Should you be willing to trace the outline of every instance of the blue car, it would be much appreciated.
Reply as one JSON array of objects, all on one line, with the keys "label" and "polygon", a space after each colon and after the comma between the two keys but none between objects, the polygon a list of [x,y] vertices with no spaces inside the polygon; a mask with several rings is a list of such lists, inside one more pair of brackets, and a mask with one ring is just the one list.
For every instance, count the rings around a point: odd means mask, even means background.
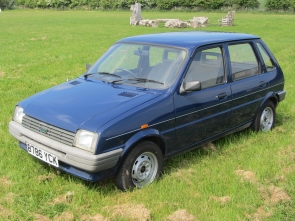
[{"label": "blue car", "polygon": [[258,36],[236,33],[202,32],[193,31],[153,34],[129,37],[120,40],[110,47],[108,51],[92,65],[86,65],[87,70],[82,76],[36,94],[20,102],[16,105],[12,121],[9,124],[9,131],[19,142],[19,146],[33,156],[61,170],[86,180],[93,181],[113,177],[118,188],[124,190],[144,187],[154,181],[162,172],[165,159],[195,148],[224,136],[249,127],[254,131],[268,132],[275,126],[276,108],[285,97],[284,78],[281,68],[273,55],[263,41]]}]

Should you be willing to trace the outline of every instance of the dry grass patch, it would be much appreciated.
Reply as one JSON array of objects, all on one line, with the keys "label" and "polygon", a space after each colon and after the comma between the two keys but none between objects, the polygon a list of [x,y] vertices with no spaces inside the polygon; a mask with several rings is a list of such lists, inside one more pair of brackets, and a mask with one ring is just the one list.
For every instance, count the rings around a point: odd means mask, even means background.
[{"label": "dry grass patch", "polygon": [[4,207],[0,205],[0,218],[6,219],[6,221],[9,217],[10,216],[13,214],[11,211]]},{"label": "dry grass patch", "polygon": [[288,174],[291,173],[295,172],[295,164],[292,165],[283,169],[283,172]]},{"label": "dry grass patch", "polygon": [[48,175],[42,175],[38,176],[38,181],[41,182],[51,181],[54,177],[54,175],[52,174]]},{"label": "dry grass patch", "polygon": [[39,214],[35,214],[33,215],[35,219],[35,221],[51,221],[51,219],[46,216]]},{"label": "dry grass patch", "polygon": [[15,74],[14,75],[10,75],[6,78],[11,79],[20,79],[20,76]]},{"label": "dry grass patch", "polygon": [[17,195],[11,192],[10,192],[6,194],[4,198],[4,201],[10,204],[12,204],[14,201],[15,196]]},{"label": "dry grass patch", "polygon": [[0,178],[0,185],[2,188],[6,188],[12,184],[12,183],[7,176],[4,176]]},{"label": "dry grass patch", "polygon": [[173,172],[172,176],[176,178],[178,180],[182,182],[184,181],[187,185],[192,186],[193,184],[193,182],[192,181],[196,179],[193,179],[193,174],[194,170],[192,169],[179,169],[175,172]]},{"label": "dry grass patch", "polygon": [[206,143],[204,146],[200,147],[207,152],[216,152],[217,150],[215,146],[212,142],[210,142]]},{"label": "dry grass patch", "polygon": [[3,77],[5,74],[5,72],[0,72],[0,77]]},{"label": "dry grass patch", "polygon": [[73,199],[74,193],[70,191],[69,191],[65,194],[61,195],[57,197],[51,202],[48,204],[54,205],[52,204],[65,203],[71,203],[72,199]]},{"label": "dry grass patch", "polygon": [[285,180],[285,176],[281,175],[280,177],[280,175],[276,175],[275,178],[275,180],[279,182],[283,182]]},{"label": "dry grass patch", "polygon": [[282,201],[282,202],[286,202],[291,200],[290,196],[286,193],[286,191],[278,187],[271,185],[273,186],[266,187],[268,188],[264,187],[259,188],[260,193],[264,200],[266,205],[272,204],[276,204]]},{"label": "dry grass patch", "polygon": [[131,220],[142,221],[151,220],[151,218],[150,211],[141,204],[140,205],[128,204],[124,204],[122,205],[117,205],[112,208],[112,217],[117,216]]},{"label": "dry grass patch", "polygon": [[100,214],[96,214],[95,216],[85,215],[84,215],[81,217],[81,221],[106,221],[110,220],[106,218]]},{"label": "dry grass patch", "polygon": [[221,205],[225,205],[228,201],[230,201],[231,198],[228,196],[221,197],[213,196],[212,196],[208,199],[214,200],[212,201],[217,202],[221,204]]},{"label": "dry grass patch", "polygon": [[169,221],[197,221],[197,219],[192,215],[188,213],[185,209],[181,209],[176,211],[172,214],[168,216],[166,220]]},{"label": "dry grass patch", "polygon": [[259,207],[255,213],[251,215],[246,215],[246,216],[249,220],[258,221],[262,221],[271,216],[272,216],[272,213],[271,209],[270,211],[265,211],[265,208],[263,207]]},{"label": "dry grass patch", "polygon": [[295,159],[295,147],[293,147],[289,145],[287,148],[282,151],[280,155],[283,156],[285,156],[292,161],[294,161]]},{"label": "dry grass patch", "polygon": [[276,127],[276,130],[282,133],[288,132],[281,126],[278,127]]},{"label": "dry grass patch", "polygon": [[[262,186],[262,184],[258,182],[258,180],[253,172],[250,171],[238,170],[235,172],[240,176],[241,176],[243,180],[247,180],[251,182],[253,184],[257,186],[261,196],[264,200],[264,206],[258,208],[256,212],[253,214],[248,214],[246,215],[248,219],[258,221],[263,220],[268,217],[272,216],[272,207],[276,204],[277,204],[281,202],[287,202],[291,200],[290,196],[286,193],[286,191],[278,187],[277,187],[270,183],[270,186],[264,187],[266,186]],[[284,176],[277,176],[276,175],[275,180],[282,182],[285,178]],[[268,211],[265,211],[265,208],[268,208]]]},{"label": "dry grass patch", "polygon": [[236,174],[240,176],[241,176],[242,179],[250,182],[253,184],[257,184],[258,182],[258,180],[254,172],[250,171],[240,170],[236,170]]},{"label": "dry grass patch", "polygon": [[70,221],[74,220],[74,216],[73,213],[69,212],[70,211],[66,211],[61,214],[62,215],[56,216],[54,217],[53,221]]},{"label": "dry grass patch", "polygon": [[33,41],[42,40],[46,40],[47,38],[48,37],[44,37],[40,38],[32,38],[29,40]]}]

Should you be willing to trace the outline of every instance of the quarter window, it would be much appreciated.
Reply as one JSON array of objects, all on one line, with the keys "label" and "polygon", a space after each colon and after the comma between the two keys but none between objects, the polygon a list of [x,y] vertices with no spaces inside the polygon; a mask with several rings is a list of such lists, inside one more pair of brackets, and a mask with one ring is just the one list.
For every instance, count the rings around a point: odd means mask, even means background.
[{"label": "quarter window", "polygon": [[230,58],[231,64],[232,77],[234,81],[248,77],[250,77],[258,74],[259,72],[259,67],[258,62],[252,47],[250,44],[246,43],[243,44],[229,45],[228,49],[229,49]]},{"label": "quarter window", "polygon": [[194,57],[192,62],[189,68],[186,76],[183,82],[199,81],[201,85],[201,89],[202,89],[218,85],[224,83],[224,68],[222,55],[222,51],[220,47],[217,47],[213,48],[200,51],[198,51]]},{"label": "quarter window", "polygon": [[266,71],[268,72],[273,70],[274,68],[273,62],[272,61],[270,57],[267,53],[263,47],[260,43],[257,43],[258,48],[263,59],[264,63],[266,67]]}]

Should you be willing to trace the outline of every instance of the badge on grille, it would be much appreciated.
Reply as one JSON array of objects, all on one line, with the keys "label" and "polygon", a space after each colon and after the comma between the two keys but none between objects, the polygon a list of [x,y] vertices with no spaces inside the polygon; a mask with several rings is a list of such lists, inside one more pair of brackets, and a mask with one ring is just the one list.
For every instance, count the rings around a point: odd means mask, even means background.
[{"label": "badge on grille", "polygon": [[41,127],[40,126],[39,130],[42,134],[43,133],[47,134],[48,130]]}]

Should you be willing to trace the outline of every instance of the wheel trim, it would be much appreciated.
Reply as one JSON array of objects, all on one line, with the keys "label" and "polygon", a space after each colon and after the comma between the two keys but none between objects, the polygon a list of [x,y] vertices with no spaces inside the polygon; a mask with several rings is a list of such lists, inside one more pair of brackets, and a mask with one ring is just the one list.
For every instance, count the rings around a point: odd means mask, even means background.
[{"label": "wheel trim", "polygon": [[151,183],[152,183],[156,176],[158,168],[158,161],[156,157],[153,153],[149,152],[145,152],[138,156],[137,158],[134,162],[132,166],[132,180],[135,186],[141,188]]},{"label": "wheel trim", "polygon": [[270,130],[272,127],[274,119],[274,116],[272,108],[268,107],[266,107],[263,111],[260,118],[260,127],[261,131],[265,132]]}]

